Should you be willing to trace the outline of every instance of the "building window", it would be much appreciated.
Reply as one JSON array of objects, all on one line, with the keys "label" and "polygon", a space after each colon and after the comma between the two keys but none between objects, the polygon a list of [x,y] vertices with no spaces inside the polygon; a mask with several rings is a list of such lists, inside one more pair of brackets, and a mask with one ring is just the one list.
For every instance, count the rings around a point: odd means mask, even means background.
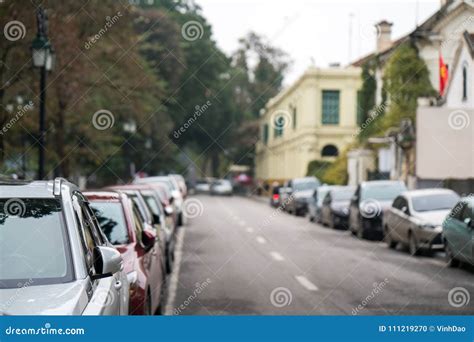
[{"label": "building window", "polygon": [[468,79],[467,65],[465,64],[463,65],[462,74],[462,90],[463,98],[462,96],[463,101],[466,101],[468,96],[468,91],[467,86],[468,88],[467,77]]},{"label": "building window", "polygon": [[297,108],[295,104],[293,107],[292,105],[292,115],[293,127],[294,131],[296,129],[297,121]]},{"label": "building window", "polygon": [[362,125],[362,124],[364,120],[364,115],[362,106],[361,102],[362,98],[362,93],[361,91],[357,91],[357,106],[356,110],[357,116],[357,123],[359,126]]},{"label": "building window", "polygon": [[266,145],[268,142],[268,134],[269,129],[268,124],[264,124],[263,127],[263,133],[262,131],[263,139],[263,143]]},{"label": "building window", "polygon": [[285,126],[285,117],[283,116],[277,116],[273,119],[274,135],[274,139],[283,135],[283,131]]},{"label": "building window", "polygon": [[336,146],[334,145],[328,145],[324,146],[321,152],[321,156],[324,157],[337,157],[338,155],[338,150]]},{"label": "building window", "polygon": [[339,124],[339,102],[340,92],[337,90],[323,90],[322,95],[322,124]]}]

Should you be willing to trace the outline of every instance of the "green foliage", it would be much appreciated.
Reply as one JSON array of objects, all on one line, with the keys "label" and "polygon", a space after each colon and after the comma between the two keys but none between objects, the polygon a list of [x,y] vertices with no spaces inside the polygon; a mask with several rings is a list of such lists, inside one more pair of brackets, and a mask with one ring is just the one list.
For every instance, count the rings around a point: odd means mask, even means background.
[{"label": "green foliage", "polygon": [[359,141],[365,141],[371,134],[371,129],[372,125],[366,125],[368,121],[370,113],[374,108],[375,104],[376,88],[375,69],[375,65],[374,60],[370,60],[365,63],[362,68],[362,72],[361,76],[363,81],[362,88],[360,92],[360,103],[359,103],[361,114],[360,120],[361,130],[359,136],[358,134]]},{"label": "green foliage", "polygon": [[429,77],[429,72],[424,60],[420,58],[416,49],[412,45],[405,43],[398,47],[391,56],[387,63],[384,74],[384,88],[389,96],[390,100],[390,104],[389,109],[383,119],[381,127],[383,131],[391,127],[398,127],[402,119],[407,118],[415,122],[416,115],[417,101],[418,97],[432,96],[437,95],[431,84]]},{"label": "green foliage", "polygon": [[313,160],[308,164],[307,169],[307,176],[313,176],[317,178],[323,182],[324,175],[327,170],[331,165],[332,163],[327,161],[315,160]]}]

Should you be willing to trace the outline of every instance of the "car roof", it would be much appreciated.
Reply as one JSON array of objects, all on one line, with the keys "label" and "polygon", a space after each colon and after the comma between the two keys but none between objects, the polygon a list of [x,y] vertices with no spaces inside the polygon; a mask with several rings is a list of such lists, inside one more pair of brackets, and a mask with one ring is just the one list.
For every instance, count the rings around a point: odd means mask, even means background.
[{"label": "car roof", "polygon": [[435,195],[452,194],[456,194],[453,190],[449,189],[437,188],[431,188],[429,189],[421,189],[405,191],[401,194],[403,195],[410,198],[429,195]]},{"label": "car roof", "polygon": [[30,198],[52,198],[61,195],[65,192],[70,193],[74,190],[80,190],[77,186],[62,178],[56,178],[53,180],[37,180],[28,182],[26,181],[0,181],[0,197]]},{"label": "car roof", "polygon": [[374,180],[372,181],[365,181],[361,183],[361,186],[364,187],[376,186],[385,185],[404,184],[404,182],[403,181],[395,180]]},{"label": "car roof", "polygon": [[296,182],[304,182],[313,181],[317,182],[318,181],[316,177],[304,177],[302,178],[296,178],[291,181]]},{"label": "car roof", "polygon": [[124,197],[122,196],[126,196],[125,194],[111,191],[106,191],[98,190],[94,191],[90,190],[91,191],[83,191],[83,195],[87,197],[90,200],[115,200],[119,201]]}]

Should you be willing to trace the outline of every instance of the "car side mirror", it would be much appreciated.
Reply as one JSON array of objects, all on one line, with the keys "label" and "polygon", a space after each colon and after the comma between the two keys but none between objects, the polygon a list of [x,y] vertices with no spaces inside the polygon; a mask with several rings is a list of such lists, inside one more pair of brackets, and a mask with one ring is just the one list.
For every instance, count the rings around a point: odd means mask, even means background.
[{"label": "car side mirror", "polygon": [[357,203],[358,201],[358,197],[356,196],[352,196],[351,201]]},{"label": "car side mirror", "polygon": [[145,251],[146,252],[150,251],[154,246],[156,240],[156,236],[152,231],[148,230],[143,230],[142,233],[142,241]]},{"label": "car side mirror", "polygon": [[409,209],[405,206],[404,205],[401,209],[402,212],[406,214],[407,214],[408,210]]},{"label": "car side mirror", "polygon": [[94,250],[93,257],[94,255],[94,266],[96,273],[93,277],[93,279],[98,279],[108,277],[118,272],[122,269],[122,263],[123,263],[121,255],[119,251],[112,247],[101,246],[97,246]]},{"label": "car side mirror", "polygon": [[167,216],[171,216],[173,213],[173,208],[170,206],[166,206],[165,209],[165,215]]}]

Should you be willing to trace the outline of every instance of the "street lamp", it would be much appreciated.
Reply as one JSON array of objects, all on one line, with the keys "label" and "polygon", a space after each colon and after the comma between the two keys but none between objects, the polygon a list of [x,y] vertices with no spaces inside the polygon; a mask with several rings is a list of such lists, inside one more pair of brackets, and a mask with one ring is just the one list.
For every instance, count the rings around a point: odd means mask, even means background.
[{"label": "street lamp", "polygon": [[37,35],[33,41],[31,46],[32,54],[33,66],[40,69],[40,95],[39,118],[39,149],[38,172],[38,179],[43,179],[45,174],[44,168],[45,160],[46,128],[46,114],[45,110],[46,96],[46,80],[47,72],[52,70],[54,66],[55,56],[54,51],[49,41],[47,34],[47,17],[43,8],[39,6],[36,13],[37,19]]}]

